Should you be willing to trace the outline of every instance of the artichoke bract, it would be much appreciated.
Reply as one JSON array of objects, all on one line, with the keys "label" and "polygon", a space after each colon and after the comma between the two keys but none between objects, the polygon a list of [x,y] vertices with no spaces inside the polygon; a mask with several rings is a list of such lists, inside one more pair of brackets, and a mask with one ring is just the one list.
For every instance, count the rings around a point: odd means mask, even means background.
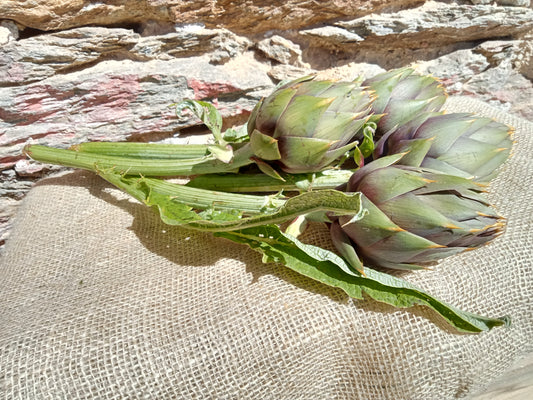
[{"label": "artichoke bract", "polygon": [[374,98],[373,93],[362,87],[360,81],[348,82],[318,81],[311,77],[304,77],[280,86],[270,95],[257,104],[248,121],[248,131],[251,147],[259,166],[265,163],[276,166],[289,173],[303,173],[320,171],[328,167],[347,152],[356,146],[357,140],[361,138],[363,129],[372,116],[370,106]]},{"label": "artichoke bract", "polygon": [[[502,233],[504,224],[502,219],[483,197],[483,185],[461,177],[433,172],[418,168],[394,164],[402,155],[396,155],[381,158],[370,163],[353,174],[348,184],[348,192],[362,192],[363,206],[368,212],[363,218],[354,221],[348,217],[340,217],[333,222],[331,231],[333,240],[339,252],[356,267],[359,262],[354,256],[354,252],[367,263],[371,265],[396,269],[419,269],[435,263],[442,258],[468,250],[474,249],[490,241]],[[345,245],[349,238],[353,246],[353,250]]]},{"label": "artichoke bract", "polygon": [[382,73],[364,81],[363,85],[367,86],[375,92],[377,98],[372,104],[372,112],[376,114],[383,114],[377,125],[378,130],[377,135],[382,134],[409,121],[415,116],[423,113],[440,111],[446,100],[447,95],[443,86],[438,80],[431,76],[418,74],[413,68],[399,68]]},{"label": "artichoke bract", "polygon": [[431,169],[448,174],[470,178],[480,182],[487,182],[496,176],[498,167],[506,161],[510,154],[512,146],[512,128],[506,125],[490,119],[464,113],[441,114],[429,113],[415,116],[408,122],[384,134],[375,145],[374,158],[405,152],[409,153],[400,160],[400,164]]}]

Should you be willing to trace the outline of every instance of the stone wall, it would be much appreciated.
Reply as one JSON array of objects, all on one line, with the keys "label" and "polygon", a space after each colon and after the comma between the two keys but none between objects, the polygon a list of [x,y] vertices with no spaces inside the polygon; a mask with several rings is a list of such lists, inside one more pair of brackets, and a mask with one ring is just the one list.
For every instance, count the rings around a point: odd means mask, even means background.
[{"label": "stone wall", "polygon": [[336,0],[317,1],[297,0],[200,1],[164,0],[36,0],[32,1],[2,0],[0,8],[0,246],[8,236],[9,226],[19,201],[36,180],[57,170],[25,160],[20,153],[24,145],[30,142],[62,147],[89,140],[173,141],[202,129],[194,119],[177,119],[170,104],[188,98],[212,101],[223,113],[227,125],[243,123],[256,102],[271,90],[278,81],[318,71],[325,77],[352,79],[361,74],[371,76],[386,69],[409,65],[440,78],[451,94],[475,96],[509,112],[533,120],[533,11],[529,0],[424,1],[420,0]]}]

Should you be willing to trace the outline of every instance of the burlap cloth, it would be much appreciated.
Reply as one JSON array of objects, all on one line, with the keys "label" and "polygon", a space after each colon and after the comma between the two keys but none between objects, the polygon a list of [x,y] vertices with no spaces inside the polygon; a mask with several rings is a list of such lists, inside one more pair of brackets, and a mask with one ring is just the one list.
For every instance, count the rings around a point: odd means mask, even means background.
[{"label": "burlap cloth", "polygon": [[[262,264],[260,255],[244,246],[203,234],[163,225],[154,211],[131,200],[92,174],[79,171],[44,180],[32,189],[23,203],[0,264],[0,393],[7,399],[411,399],[438,400],[463,398],[480,391],[520,358],[533,351],[532,279],[533,124],[467,98],[452,98],[446,107],[450,111],[472,111],[517,127],[514,156],[491,187],[491,199],[508,219],[507,232],[488,247],[447,259],[434,270],[411,273],[404,277],[444,300],[466,310],[494,317],[511,314],[513,326],[475,335],[458,334],[445,326],[434,313],[421,308],[399,310],[371,301],[351,300],[341,291],[316,283],[276,264]],[[315,243],[328,243],[327,232],[316,229],[311,235]]]}]

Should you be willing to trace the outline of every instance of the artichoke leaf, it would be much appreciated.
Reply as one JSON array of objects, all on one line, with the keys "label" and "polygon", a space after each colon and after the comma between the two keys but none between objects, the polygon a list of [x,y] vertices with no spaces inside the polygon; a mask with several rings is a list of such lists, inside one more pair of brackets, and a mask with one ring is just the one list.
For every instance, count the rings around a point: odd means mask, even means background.
[{"label": "artichoke leaf", "polygon": [[253,160],[261,172],[271,178],[273,178],[280,181],[285,182],[285,180],[278,171],[269,164],[266,162],[258,158],[254,157],[250,158]]},{"label": "artichoke leaf", "polygon": [[[335,143],[330,140],[293,136],[283,136],[279,141],[283,151],[281,155],[285,162],[285,166],[294,170],[293,172],[303,169],[311,165],[322,165],[324,157],[330,148]],[[339,156],[343,154],[345,150],[344,149]]]},{"label": "artichoke leaf", "polygon": [[212,104],[207,102],[188,99],[181,102],[170,105],[175,107],[177,116],[182,117],[183,110],[188,109],[198,118],[203,122],[212,133],[217,143],[221,145],[226,144],[221,133],[223,121],[220,113]]},{"label": "artichoke leaf", "polygon": [[432,296],[423,290],[400,278],[365,267],[363,275],[352,269],[343,258],[328,250],[308,244],[303,243],[290,235],[284,233],[274,224],[240,230],[214,233],[216,237],[223,237],[238,243],[245,244],[263,255],[263,262],[273,262],[280,263],[296,272],[327,285],[341,289],[351,297],[357,299],[363,299],[364,294],[375,300],[400,308],[404,308],[420,305],[430,308],[443,318],[448,323],[460,332],[475,333],[489,330],[496,326],[509,325],[511,320],[507,317],[490,318],[458,309]]},{"label": "artichoke leaf", "polygon": [[273,136],[277,138],[282,136],[282,132],[289,132],[291,136],[308,137],[312,135],[315,131],[325,112],[334,100],[333,98],[324,98],[302,95],[291,99],[290,107],[286,108],[283,113],[279,114],[275,132]]},{"label": "artichoke leaf", "polygon": [[229,145],[224,146],[220,145],[209,145],[208,148],[209,152],[217,159],[227,164],[231,162],[233,158],[233,150],[231,146]]},{"label": "artichoke leaf", "polygon": [[270,136],[266,135],[262,133],[257,130],[254,130],[250,137],[250,145],[255,155],[260,158],[266,160],[279,160],[281,157],[278,144],[278,140]]}]

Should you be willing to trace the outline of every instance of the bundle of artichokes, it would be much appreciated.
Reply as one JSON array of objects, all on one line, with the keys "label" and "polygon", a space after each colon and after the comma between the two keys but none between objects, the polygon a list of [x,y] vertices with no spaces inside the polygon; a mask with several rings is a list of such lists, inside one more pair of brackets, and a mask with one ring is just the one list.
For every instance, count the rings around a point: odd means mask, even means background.
[{"label": "bundle of artichokes", "polygon": [[[487,185],[509,156],[512,147],[511,128],[495,121],[470,114],[445,112],[446,93],[437,78],[419,75],[411,68],[402,68],[378,75],[370,79],[350,82],[319,81],[312,77],[304,77],[280,85],[254,108],[246,125],[241,129],[222,132],[222,117],[209,103],[187,100],[178,105],[178,111],[188,108],[210,128],[216,143],[203,145],[168,145],[125,143],[85,143],[66,150],[36,145],[26,146],[25,153],[35,160],[92,170],[137,199],[157,209],[166,223],[207,231],[250,246],[263,254],[263,260],[280,262],[305,275],[345,290],[351,296],[361,298],[363,290],[375,299],[400,307],[421,303],[433,308],[461,330],[480,331],[505,323],[505,319],[488,319],[461,312],[435,300],[409,284],[369,268],[418,269],[432,265],[445,257],[482,246],[503,233],[504,221],[484,197]],[[326,250],[303,244],[296,238],[310,219],[327,223],[334,244],[342,258]],[[150,177],[172,175],[193,177],[185,186]],[[268,192],[265,197],[235,192]],[[282,233],[280,223],[292,220],[287,230]],[[296,196],[284,196],[292,191],[305,192]],[[402,289],[402,296],[396,297],[398,287]]]},{"label": "bundle of artichokes", "polygon": [[500,234],[504,226],[503,221],[483,196],[484,184],[495,176],[499,167],[509,156],[512,144],[510,127],[498,122],[466,113],[446,113],[441,110],[446,100],[446,94],[440,82],[433,77],[418,75],[413,69],[403,68],[378,75],[360,85],[325,81],[319,82],[304,78],[283,85],[256,107],[248,123],[248,132],[256,155],[291,173],[320,171],[332,166],[343,154],[357,148],[366,122],[377,121],[373,154],[364,161],[364,166],[354,172],[344,190],[362,193],[366,216],[355,222],[348,216],[333,219],[331,226],[332,239],[340,253],[360,272],[363,264],[398,269],[413,269],[425,267],[447,256],[476,248],[490,241]]},{"label": "bundle of artichokes", "polygon": [[[219,145],[192,150],[190,145],[173,156],[167,153],[155,163],[143,161],[137,154],[140,150],[148,155],[148,149],[142,145],[134,149],[135,157],[130,159],[124,149],[109,155],[105,153],[103,144],[93,147],[90,143],[76,147],[76,151],[58,156],[58,151],[31,146],[26,153],[35,159],[91,169],[95,166],[94,154],[99,154],[98,168],[114,168],[131,174],[154,175],[200,175],[189,186],[237,192],[307,190],[331,188],[362,194],[366,216],[356,220],[350,216],[332,216],[330,221],[333,241],[340,253],[360,272],[364,265],[405,269],[426,267],[449,255],[481,246],[496,237],[503,229],[503,220],[486,201],[482,191],[508,157],[512,146],[511,128],[495,121],[466,113],[446,113],[443,109],[447,95],[441,83],[435,78],[418,74],[412,68],[402,68],[383,73],[365,81],[358,79],[352,82],[321,81],[309,76],[280,84],[272,93],[257,104],[243,129],[247,137],[232,149],[229,141],[220,131],[221,117],[208,103],[186,101],[212,130]],[[266,176],[251,175],[244,170],[254,163]],[[239,175],[212,175],[212,173],[245,172]],[[122,158],[113,157],[118,152],[122,152]]]}]

